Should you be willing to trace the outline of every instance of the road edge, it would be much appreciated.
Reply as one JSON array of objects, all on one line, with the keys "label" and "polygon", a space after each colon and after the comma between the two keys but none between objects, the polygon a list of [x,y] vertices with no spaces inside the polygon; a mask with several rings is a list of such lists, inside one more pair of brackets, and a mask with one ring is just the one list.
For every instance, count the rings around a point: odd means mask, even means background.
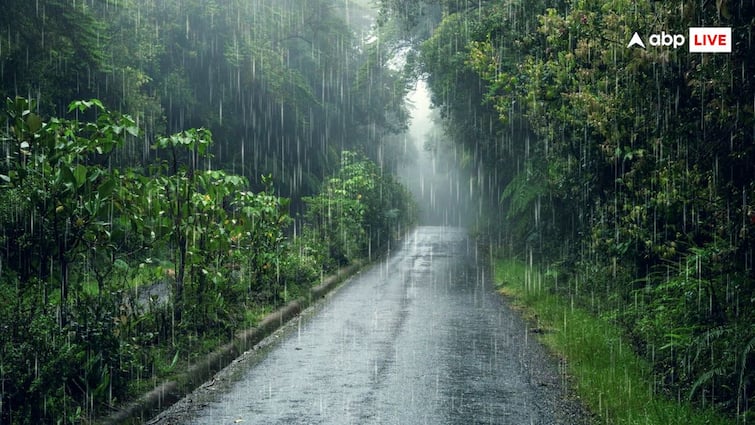
[{"label": "road edge", "polygon": [[333,274],[323,277],[320,284],[309,289],[307,297],[301,297],[288,303],[269,314],[255,327],[237,331],[232,341],[217,348],[192,365],[185,371],[172,379],[163,382],[134,400],[122,406],[116,411],[95,422],[104,425],[116,425],[142,422],[166,409],[193,391],[218,372],[230,364],[243,353],[251,349],[258,343],[297,316],[306,308],[325,296],[340,284],[358,273],[365,267],[383,258],[385,254],[381,254],[371,260],[361,259],[339,269]]}]

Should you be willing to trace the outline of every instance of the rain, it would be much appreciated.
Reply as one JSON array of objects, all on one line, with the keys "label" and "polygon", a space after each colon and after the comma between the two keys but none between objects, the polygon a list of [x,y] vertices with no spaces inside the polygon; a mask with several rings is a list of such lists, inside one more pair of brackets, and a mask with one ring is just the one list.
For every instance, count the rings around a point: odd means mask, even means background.
[{"label": "rain", "polygon": [[245,423],[747,424],[755,421],[755,203],[755,68],[751,1],[617,2],[486,0],[2,0],[0,19],[0,424]]}]

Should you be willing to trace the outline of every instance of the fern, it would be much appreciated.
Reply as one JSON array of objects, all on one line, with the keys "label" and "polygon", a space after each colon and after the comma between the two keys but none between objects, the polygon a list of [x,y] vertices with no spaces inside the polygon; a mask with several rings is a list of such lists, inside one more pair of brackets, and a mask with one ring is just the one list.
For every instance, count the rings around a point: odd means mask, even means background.
[{"label": "fern", "polygon": [[528,169],[526,171],[518,173],[505,188],[502,194],[501,201],[509,201],[509,209],[507,215],[508,219],[516,218],[531,207],[532,203],[539,197],[545,194],[546,187],[544,179],[541,178]]},{"label": "fern", "polygon": [[703,373],[695,382],[692,386],[687,399],[692,400],[695,394],[700,387],[709,381],[715,376],[726,376],[726,371],[724,367],[717,367]]}]

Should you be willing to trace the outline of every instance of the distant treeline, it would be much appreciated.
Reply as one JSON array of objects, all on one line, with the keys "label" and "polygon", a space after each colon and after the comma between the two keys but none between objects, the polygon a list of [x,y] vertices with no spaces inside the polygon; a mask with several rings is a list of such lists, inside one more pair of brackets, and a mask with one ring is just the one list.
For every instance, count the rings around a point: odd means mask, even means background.
[{"label": "distant treeline", "polygon": [[33,99],[43,115],[64,116],[71,101],[98,97],[108,108],[132,116],[141,130],[141,138],[130,140],[114,158],[118,164],[147,164],[157,155],[150,147],[156,136],[201,127],[211,129],[217,141],[212,147],[214,164],[249,178],[258,190],[264,186],[258,176],[273,173],[281,193],[297,202],[301,195],[315,194],[323,177],[338,168],[341,148],[362,151],[385,167],[394,167],[399,151],[382,136],[405,126],[407,116],[403,101],[407,83],[402,75],[385,67],[392,54],[390,34],[381,34],[380,42],[365,43],[375,14],[360,2],[336,0],[79,0],[6,0],[0,18],[0,98],[20,96]]}]

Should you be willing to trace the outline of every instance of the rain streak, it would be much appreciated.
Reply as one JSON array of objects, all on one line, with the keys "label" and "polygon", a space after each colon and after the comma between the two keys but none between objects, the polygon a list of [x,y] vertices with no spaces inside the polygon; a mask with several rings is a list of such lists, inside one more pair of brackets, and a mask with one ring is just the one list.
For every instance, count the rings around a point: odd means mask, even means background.
[{"label": "rain streak", "polygon": [[752,0],[689,1],[471,0],[0,0],[0,415],[0,424],[516,424],[745,424],[755,422],[755,55]]}]

